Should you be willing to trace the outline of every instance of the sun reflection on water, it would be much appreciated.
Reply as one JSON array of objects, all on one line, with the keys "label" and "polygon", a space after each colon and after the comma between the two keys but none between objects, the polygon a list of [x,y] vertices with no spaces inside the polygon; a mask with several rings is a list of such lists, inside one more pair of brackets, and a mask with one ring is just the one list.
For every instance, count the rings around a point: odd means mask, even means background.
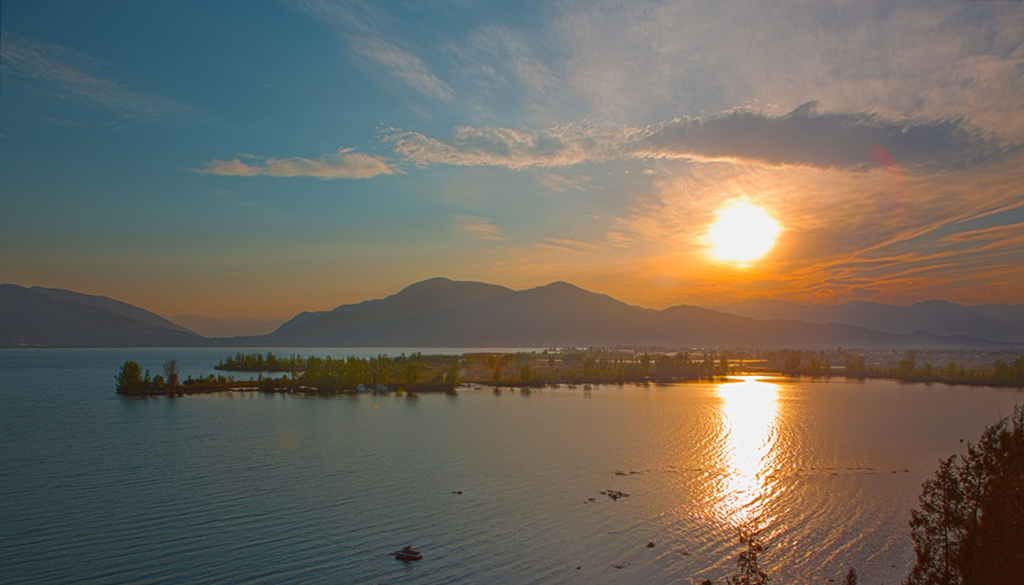
[{"label": "sun reflection on water", "polygon": [[712,484],[712,513],[718,521],[731,526],[753,523],[762,524],[769,523],[767,505],[774,495],[770,480],[777,467],[778,419],[779,412],[778,385],[751,377],[740,377],[740,381],[721,384],[716,388],[721,401],[721,426],[712,464],[719,474]]}]

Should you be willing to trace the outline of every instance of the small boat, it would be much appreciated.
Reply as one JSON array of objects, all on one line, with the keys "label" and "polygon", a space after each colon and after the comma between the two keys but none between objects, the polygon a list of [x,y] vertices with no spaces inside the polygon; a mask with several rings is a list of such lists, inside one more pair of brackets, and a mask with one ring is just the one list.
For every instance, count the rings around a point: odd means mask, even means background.
[{"label": "small boat", "polygon": [[402,561],[408,561],[421,560],[423,557],[422,553],[413,549],[410,544],[400,550],[389,553],[391,555]]}]

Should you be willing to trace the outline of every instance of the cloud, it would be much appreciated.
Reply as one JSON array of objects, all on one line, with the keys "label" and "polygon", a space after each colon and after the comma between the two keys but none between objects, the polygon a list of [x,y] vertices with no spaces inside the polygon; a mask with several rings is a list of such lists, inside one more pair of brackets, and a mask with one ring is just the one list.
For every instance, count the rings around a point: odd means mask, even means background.
[{"label": "cloud", "polygon": [[[1019,268],[1024,253],[1023,208],[1024,153],[985,167],[905,175],[902,181],[888,172],[859,173],[809,167],[773,167],[719,163],[681,166],[663,165],[645,190],[636,190],[632,204],[610,223],[608,239],[629,238],[628,247],[641,258],[652,258],[645,274],[684,274],[693,279],[700,296],[742,297],[765,287],[770,296],[812,300],[819,290],[830,289],[836,300],[853,298],[867,290],[877,291],[878,299],[902,303],[935,297],[962,301],[983,300],[975,294],[993,280],[1015,283],[1016,291],[1003,291],[1000,302],[1020,302],[1024,273]],[[744,198],[769,210],[784,229],[772,251],[762,261],[742,271],[710,262],[700,237],[720,207],[737,198]]]},{"label": "cloud", "polygon": [[450,86],[432,72],[428,64],[418,57],[408,43],[399,40],[400,35],[391,32],[392,24],[389,16],[372,4],[356,0],[346,2],[327,0],[293,0],[292,4],[315,19],[345,41],[353,53],[367,64],[369,68],[399,82],[422,95],[442,101],[452,101],[455,93]]},{"label": "cloud", "polygon": [[577,252],[591,252],[599,248],[594,244],[570,238],[561,238],[547,237],[542,239],[538,246],[543,246],[554,247]]},{"label": "cloud", "polygon": [[558,192],[579,191],[584,192],[594,188],[591,177],[586,175],[581,175],[570,177],[554,173],[545,173],[537,176],[537,181],[543,186],[551,191]]},{"label": "cloud", "polygon": [[612,247],[627,248],[631,246],[634,240],[632,237],[628,236],[620,231],[613,230],[606,233],[606,239]]},{"label": "cloud", "polygon": [[1013,224],[992,226],[984,228],[974,229],[951,233],[941,237],[938,242],[951,243],[982,242],[1005,241],[1020,237],[1024,232],[1024,222],[1019,222]]},{"label": "cloud", "polygon": [[603,0],[563,0],[548,22],[548,33],[564,54],[562,70],[570,91],[588,106],[587,117],[600,120],[612,119],[642,124],[681,113],[694,115],[749,105],[786,111],[815,98],[829,111],[872,111],[894,118],[917,117],[940,119],[967,117],[986,131],[996,130],[1024,141],[1024,119],[1018,114],[1024,95],[1024,7],[1018,2],[895,2],[888,0],[821,2],[814,0],[783,0],[760,3],[728,2],[675,2]]},{"label": "cloud", "polygon": [[868,279],[846,279],[828,278],[823,281],[823,283],[841,286],[858,286],[870,284],[873,282]]},{"label": "cloud", "polygon": [[66,101],[84,102],[129,114],[157,118],[168,113],[188,109],[183,105],[164,97],[149,95],[131,90],[118,82],[88,74],[86,69],[98,66],[99,62],[85,55],[58,45],[39,42],[27,38],[5,35],[0,41],[0,71],[6,75],[14,75],[29,82],[35,87]]},{"label": "cloud", "polygon": [[510,115],[527,114],[540,125],[546,125],[566,118],[570,119],[579,113],[575,103],[562,90],[565,85],[564,76],[559,69],[559,60],[544,58],[558,52],[549,42],[550,37],[538,29],[526,30],[488,22],[469,32],[464,40],[448,39],[439,46],[448,58],[448,78],[459,87],[460,101],[475,119],[490,120],[508,119]]},{"label": "cloud", "polygon": [[312,159],[296,157],[292,158],[268,158],[260,159],[251,155],[246,155],[228,160],[211,160],[198,169],[193,169],[195,173],[228,176],[312,177],[323,180],[340,179],[364,179],[382,175],[394,174],[400,172],[381,158],[357,152],[350,148],[340,148],[337,152]]},{"label": "cloud", "polygon": [[809,102],[784,115],[774,117],[748,110],[735,111],[708,118],[687,118],[670,121],[651,129],[634,151],[638,156],[654,158],[680,158],[694,160],[734,160],[778,166],[803,166],[861,171],[893,164],[912,168],[921,167],[930,169],[965,168],[989,164],[1021,150],[1021,145],[1004,145],[994,136],[986,135],[965,125],[962,120],[891,120],[869,113],[817,113],[817,102]]},{"label": "cloud", "polygon": [[539,130],[463,126],[455,128],[453,139],[447,143],[416,132],[389,129],[383,136],[399,154],[418,165],[495,166],[513,169],[563,167],[588,162],[630,159],[676,159],[696,161],[728,161],[774,166],[800,166],[861,171],[897,164],[908,169],[968,168],[992,163],[1022,150],[1022,144],[1005,144],[996,137],[971,128],[962,120],[892,120],[869,113],[818,113],[815,101],[806,103],[781,117],[748,110],[736,110],[712,116],[679,118],[643,128],[611,125],[568,124]]},{"label": "cloud", "polygon": [[489,241],[499,241],[505,238],[498,226],[486,218],[470,215],[455,215],[453,218],[457,230],[466,235],[478,240]]},{"label": "cloud", "polygon": [[536,167],[563,167],[598,160],[622,158],[628,155],[627,148],[636,141],[639,130],[621,126],[591,126],[579,124],[568,124],[540,130],[523,130],[499,127],[456,127],[451,142],[444,142],[416,132],[390,129],[383,134],[384,140],[392,145],[399,154],[420,166],[440,164],[460,166],[493,166],[517,169]]}]

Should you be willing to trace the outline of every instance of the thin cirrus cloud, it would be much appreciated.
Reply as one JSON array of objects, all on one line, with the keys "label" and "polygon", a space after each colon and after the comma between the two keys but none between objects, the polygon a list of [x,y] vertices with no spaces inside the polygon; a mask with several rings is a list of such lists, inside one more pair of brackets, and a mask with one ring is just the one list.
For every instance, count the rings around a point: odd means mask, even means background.
[{"label": "thin cirrus cloud", "polygon": [[312,159],[298,157],[288,158],[261,158],[250,155],[238,156],[228,160],[215,159],[192,171],[201,174],[231,176],[308,177],[324,180],[341,179],[366,179],[381,175],[395,174],[399,171],[379,157],[357,152],[350,148],[341,148],[337,152]]},{"label": "thin cirrus cloud", "polygon": [[476,127],[462,126],[455,128],[451,142],[444,142],[417,132],[393,129],[384,132],[383,140],[391,144],[399,154],[419,166],[442,164],[460,166],[494,166],[515,169],[524,169],[532,167],[563,167],[588,162],[629,157],[629,148],[640,140],[642,130],[614,125],[592,126],[577,124],[568,124],[540,130],[523,130],[499,127]]},{"label": "thin cirrus cloud", "polygon": [[486,218],[472,215],[456,215],[452,218],[458,231],[474,239],[485,241],[500,241],[505,239],[500,227]]},{"label": "thin cirrus cloud", "polygon": [[345,42],[354,55],[365,62],[371,69],[376,70],[386,79],[394,79],[424,96],[443,101],[451,101],[455,96],[451,87],[431,71],[429,65],[418,56],[408,44],[400,40],[401,36],[390,31],[394,25],[390,17],[372,4],[355,0],[346,2],[331,0],[291,0],[290,4],[313,18]]},{"label": "thin cirrus cloud", "polygon": [[1024,120],[1018,115],[1024,94],[1024,56],[1020,31],[1024,29],[1024,10],[1019,2],[931,2],[778,0],[771,2],[677,2],[602,0],[563,0],[553,14],[548,33],[565,55],[560,71],[574,93],[589,105],[588,118],[650,122],[682,113],[712,112],[750,104],[773,104],[785,111],[816,97],[828,111],[875,112],[890,116],[920,116],[926,119],[969,117],[974,125],[1024,140]]},{"label": "thin cirrus cloud", "polygon": [[577,191],[584,192],[589,190],[595,188],[591,177],[586,175],[569,176],[553,173],[544,173],[536,177],[539,183],[550,191],[562,193],[572,191]]},{"label": "thin cirrus cloud", "polygon": [[134,91],[116,81],[92,75],[86,70],[98,66],[99,62],[83,54],[59,45],[45,43],[22,37],[7,36],[0,41],[0,70],[6,75],[12,75],[36,89],[67,101],[90,103],[97,106],[119,111],[124,114],[155,118],[171,112],[188,110],[185,106],[167,98]]},{"label": "thin cirrus cloud", "polygon": [[809,102],[782,116],[773,116],[749,110],[736,110],[713,116],[680,118],[641,128],[608,125],[596,126],[569,124],[536,131],[497,127],[456,127],[452,141],[444,142],[413,131],[387,130],[383,137],[400,155],[419,165],[497,166],[513,169],[563,167],[588,162],[630,159],[675,159],[697,161],[729,161],[774,166],[796,166],[859,171],[891,165],[894,160],[906,169],[968,168],[990,164],[1022,150],[1022,145],[1002,143],[997,137],[975,130],[962,120],[895,120],[868,113],[817,112],[816,102]]}]

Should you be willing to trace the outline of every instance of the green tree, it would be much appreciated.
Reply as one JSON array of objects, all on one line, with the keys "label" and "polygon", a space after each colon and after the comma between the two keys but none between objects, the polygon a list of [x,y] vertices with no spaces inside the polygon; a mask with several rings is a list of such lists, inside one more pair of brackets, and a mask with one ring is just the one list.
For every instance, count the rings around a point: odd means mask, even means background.
[{"label": "green tree", "polygon": [[459,383],[459,359],[457,356],[445,372],[444,383],[454,389]]},{"label": "green tree", "polygon": [[128,359],[122,366],[120,372],[114,377],[117,383],[116,392],[123,394],[129,394],[139,392],[143,387],[142,373],[141,369],[136,361]]},{"label": "green tree", "polygon": [[179,373],[177,361],[173,359],[170,359],[163,364],[163,369],[166,380],[166,385],[172,388],[179,386]]},{"label": "green tree", "polygon": [[867,370],[866,365],[866,358],[862,355],[847,355],[845,359],[845,373],[847,377],[864,377]]},{"label": "green tree", "polygon": [[898,361],[896,371],[896,376],[900,378],[907,379],[911,378],[915,375],[916,361],[916,354],[913,352],[908,352],[904,357]]},{"label": "green tree", "polygon": [[956,561],[960,553],[960,545],[965,529],[965,495],[958,471],[956,455],[941,461],[934,477],[923,484],[919,508],[912,511],[910,522],[917,560],[908,579],[908,585],[959,585],[961,581]]},{"label": "green tree", "polygon": [[523,385],[529,385],[533,379],[533,375],[532,370],[529,363],[524,363],[520,369],[520,380]]},{"label": "green tree", "polygon": [[906,581],[907,585],[1007,585],[1019,583],[1020,560],[1024,558],[1024,408],[1016,407],[1012,416],[986,428],[977,444],[968,444],[967,453],[942,460],[934,476],[923,484],[919,508],[912,511],[910,522],[917,561]]},{"label": "green tree", "polygon": [[794,351],[789,354],[784,363],[783,370],[784,373],[790,375],[796,375],[800,373],[801,357],[800,353]]}]

